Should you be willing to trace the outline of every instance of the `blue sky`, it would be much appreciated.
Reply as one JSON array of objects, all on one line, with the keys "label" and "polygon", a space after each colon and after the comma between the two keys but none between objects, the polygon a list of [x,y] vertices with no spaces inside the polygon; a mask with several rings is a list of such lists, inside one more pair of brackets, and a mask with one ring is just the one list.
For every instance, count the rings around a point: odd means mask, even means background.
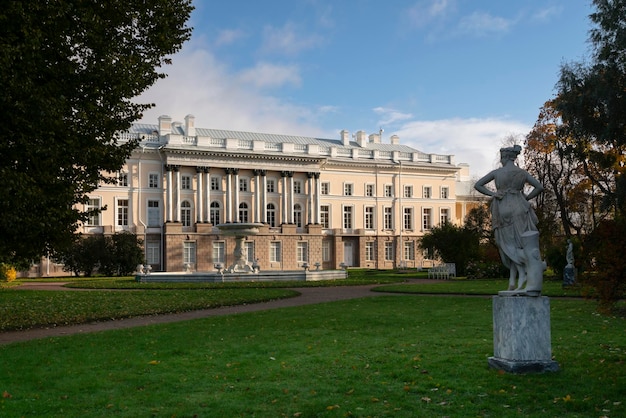
[{"label": "blue sky", "polygon": [[314,0],[250,0],[198,1],[190,23],[194,28],[192,38],[173,59],[173,65],[166,67],[168,78],[159,81],[138,99],[157,106],[144,114],[144,123],[156,123],[159,115],[166,114],[181,122],[186,114],[194,114],[198,127],[337,138],[340,130],[375,132],[384,129],[383,142],[396,133],[402,143],[428,153],[454,154],[456,163],[469,162],[472,175],[479,177],[497,166],[499,149],[508,137],[516,136],[520,143],[536,121],[540,106],[554,95],[560,67],[563,63],[583,60],[588,54],[589,15],[593,10],[589,0]]}]

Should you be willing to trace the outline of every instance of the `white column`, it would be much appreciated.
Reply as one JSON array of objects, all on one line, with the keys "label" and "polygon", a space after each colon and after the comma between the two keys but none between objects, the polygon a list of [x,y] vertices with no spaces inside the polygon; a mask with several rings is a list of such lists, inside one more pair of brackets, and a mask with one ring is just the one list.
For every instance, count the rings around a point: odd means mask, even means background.
[{"label": "white column", "polygon": [[225,170],[227,174],[226,185],[226,193],[225,216],[225,222],[227,223],[231,222],[232,206],[232,200],[231,202],[232,195],[231,180],[232,176],[232,172],[229,168]]},{"label": "white column", "polygon": [[180,196],[181,194],[180,189],[181,179],[180,166],[174,166],[174,169],[176,173],[176,191],[175,189],[176,195],[175,211],[174,215],[175,217],[174,220],[176,222],[180,222]]},{"label": "white column", "polygon": [[204,186],[205,188],[205,218],[204,218],[206,222],[210,222],[210,205],[211,201],[210,188],[210,177],[209,168],[205,168],[203,174],[205,178]]},{"label": "white column", "polygon": [[235,168],[236,169],[233,169],[235,175],[234,176],[234,185],[233,189],[234,193],[234,202],[233,207],[234,205],[233,212],[234,222],[239,222],[239,212],[238,214],[239,208],[239,178],[238,173],[239,169]]},{"label": "white column", "polygon": [[203,185],[202,179],[203,175],[202,171],[202,167],[196,167],[197,187],[197,198],[196,207],[197,223],[202,223],[204,219],[203,218],[203,192],[202,194],[203,189],[202,185]]},{"label": "white column", "polygon": [[267,178],[266,171],[262,169],[261,173],[262,179],[262,208],[261,210],[262,220],[263,224],[268,222],[267,217]]},{"label": "white column", "polygon": [[282,197],[281,201],[282,205],[281,216],[281,222],[279,223],[289,223],[289,219],[287,213],[288,213],[287,208],[287,174],[284,170],[282,173],[281,171],[282,183]]},{"label": "white column", "polygon": [[173,184],[172,167],[169,165],[166,166],[167,176],[167,189],[166,200],[167,198],[166,207],[166,222],[172,222],[172,202]]},{"label": "white column", "polygon": [[315,224],[319,224],[321,223],[320,214],[320,209],[321,201],[320,203],[321,190],[320,173],[315,173],[314,177],[315,179],[315,202],[314,206],[315,214],[314,219]]},{"label": "white column", "polygon": [[291,224],[295,223],[294,214],[294,189],[293,184],[294,186],[293,172],[289,172],[289,189],[288,202],[289,208],[288,215],[289,223]]},{"label": "white column", "polygon": [[255,178],[255,192],[254,196],[255,200],[255,209],[254,222],[261,222],[261,198],[260,175],[260,170],[254,170]]},{"label": "white column", "polygon": [[314,184],[313,177],[313,173],[310,172],[306,174],[308,178],[307,193],[307,223],[311,225],[314,221],[313,205],[314,193],[313,188]]}]

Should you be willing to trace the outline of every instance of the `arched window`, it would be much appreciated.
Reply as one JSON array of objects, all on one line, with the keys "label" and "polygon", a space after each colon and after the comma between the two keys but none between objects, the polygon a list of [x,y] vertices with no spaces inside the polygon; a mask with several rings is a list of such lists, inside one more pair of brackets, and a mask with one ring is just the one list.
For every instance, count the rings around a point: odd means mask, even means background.
[{"label": "arched window", "polygon": [[246,223],[248,222],[248,205],[245,203],[240,203],[239,206],[239,222]]},{"label": "arched window", "polygon": [[276,226],[276,210],[274,204],[270,203],[267,206],[266,216],[267,220],[267,222],[271,228]]},{"label": "arched window", "polygon": [[210,206],[210,220],[211,224],[215,225],[220,224],[220,206],[219,202],[215,201],[213,201]]},{"label": "arched window", "polygon": [[294,207],[293,218],[294,216],[294,222],[297,227],[302,227],[302,209],[300,204],[295,204]]},{"label": "arched window", "polygon": [[181,220],[183,227],[187,227],[191,226],[191,204],[190,202],[185,200],[181,204]]}]

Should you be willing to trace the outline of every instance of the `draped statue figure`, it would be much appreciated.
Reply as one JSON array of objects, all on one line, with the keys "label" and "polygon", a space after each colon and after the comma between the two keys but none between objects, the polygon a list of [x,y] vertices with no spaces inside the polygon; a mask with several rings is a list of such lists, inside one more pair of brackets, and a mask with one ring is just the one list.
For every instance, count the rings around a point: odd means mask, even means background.
[{"label": "draped statue figure", "polygon": [[[521,150],[519,145],[514,146],[500,149],[502,167],[492,171],[476,182],[475,189],[483,194],[492,197],[491,204],[492,226],[503,264],[510,270],[508,291],[536,296],[540,294],[542,287],[545,264],[541,259],[539,249],[539,234],[537,228],[537,217],[532,207],[528,201],[544,191],[540,182],[527,172],[516,165],[515,161]],[[485,186],[492,180],[495,184],[495,192]],[[526,195],[525,191],[527,185],[533,186]]]}]

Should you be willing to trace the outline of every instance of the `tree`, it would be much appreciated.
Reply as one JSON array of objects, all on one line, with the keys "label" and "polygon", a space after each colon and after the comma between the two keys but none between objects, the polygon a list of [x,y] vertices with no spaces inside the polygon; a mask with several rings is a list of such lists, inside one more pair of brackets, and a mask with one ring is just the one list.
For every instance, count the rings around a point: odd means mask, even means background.
[{"label": "tree", "polygon": [[101,274],[108,276],[123,276],[132,274],[136,269],[137,265],[143,263],[144,255],[142,248],[142,242],[134,233],[122,232],[111,236],[99,234],[91,235],[84,237],[79,234],[75,234],[75,240],[72,245],[58,253],[58,260],[63,264],[66,271],[70,271],[78,276],[82,274],[88,277],[93,275],[96,271]]},{"label": "tree", "polygon": [[0,10],[0,26],[4,29],[0,41],[0,84],[4,93],[0,96],[0,112],[3,116],[0,133],[0,262],[23,264],[71,245],[76,227],[90,215],[80,209],[99,182],[112,182],[111,174],[119,170],[137,142],[118,143],[118,133],[126,130],[152,105],[133,103],[133,99],[165,75],[160,68],[170,62],[168,56],[176,52],[190,36],[191,30],[186,25],[192,9],[191,0],[62,0],[32,2],[6,1]]},{"label": "tree", "polygon": [[580,63],[571,63],[562,66],[557,87],[556,110],[560,112],[563,123],[561,128],[564,136],[570,136],[573,141],[572,152],[582,164],[584,172],[603,197],[603,208],[626,216],[626,0],[593,0],[597,11],[589,16],[595,26],[590,32],[589,40],[592,47],[592,59],[590,64]]},{"label": "tree", "polygon": [[419,244],[422,249],[434,252],[435,256],[446,262],[452,262],[456,264],[457,274],[461,276],[465,275],[467,263],[472,259],[478,257],[480,236],[475,230],[459,226],[447,222],[439,226],[434,227],[423,236]]},{"label": "tree", "polygon": [[579,237],[593,227],[596,223],[598,195],[593,192],[592,185],[585,173],[581,162],[572,151],[574,146],[571,137],[563,135],[560,113],[555,109],[555,102],[551,100],[545,103],[531,132],[527,135],[524,150],[525,169],[543,184],[545,192],[538,196],[536,210],[540,223],[540,232],[543,240],[558,235],[564,235],[569,239],[574,233]]}]

